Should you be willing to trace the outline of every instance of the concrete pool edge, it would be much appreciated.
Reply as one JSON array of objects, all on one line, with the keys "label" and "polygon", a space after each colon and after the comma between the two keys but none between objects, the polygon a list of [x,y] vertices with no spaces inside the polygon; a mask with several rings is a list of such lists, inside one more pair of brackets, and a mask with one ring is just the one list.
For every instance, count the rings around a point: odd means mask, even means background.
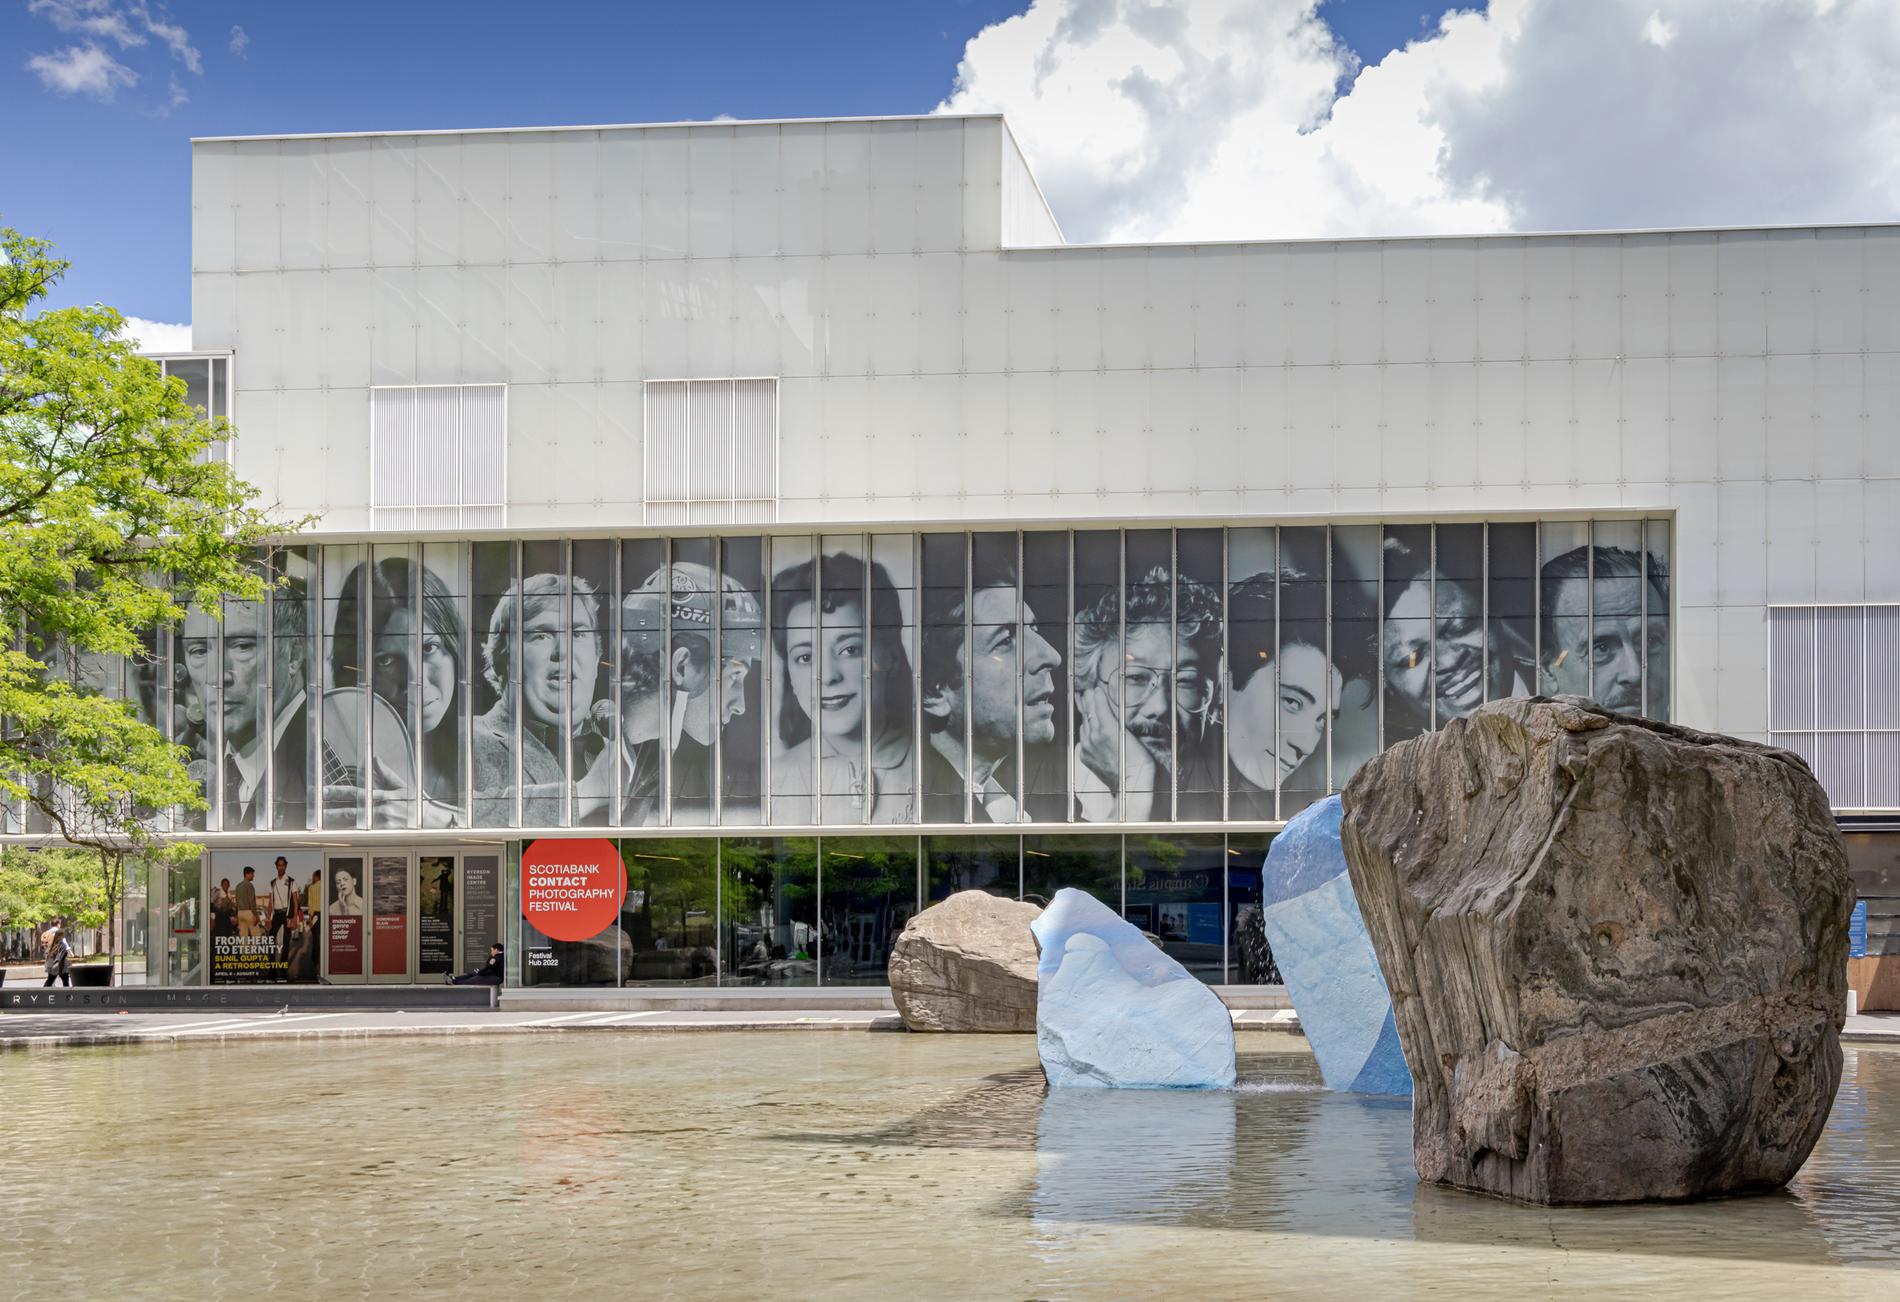
[{"label": "concrete pool edge", "polygon": [[[0,1050],[297,1039],[333,1039],[533,1034],[574,1031],[680,1034],[731,1032],[850,1032],[907,1033],[894,1012],[807,1008],[760,1011],[650,1010],[629,1012],[509,1013],[378,1012],[276,1013],[229,1016],[201,1013],[125,1014],[10,1014],[0,1017]],[[1242,1010],[1233,1014],[1236,1032],[1298,1034],[1298,1023],[1289,1010]]]},{"label": "concrete pool edge", "polygon": [[[424,1011],[255,1014],[237,1017],[203,1013],[125,1014],[8,1014],[0,1017],[0,1051],[195,1043],[230,1043],[266,1040],[429,1038],[477,1035],[529,1035],[562,1032],[608,1032],[680,1035],[731,1032],[852,1032],[905,1033],[900,1020],[890,1012],[828,1008],[802,1008],[769,1011],[660,1010],[559,1013],[458,1012]],[[1864,1014],[1849,1018],[1841,1037],[1843,1044],[1900,1046],[1900,1014]],[[1234,1010],[1235,1031],[1304,1037],[1292,1010]]]}]

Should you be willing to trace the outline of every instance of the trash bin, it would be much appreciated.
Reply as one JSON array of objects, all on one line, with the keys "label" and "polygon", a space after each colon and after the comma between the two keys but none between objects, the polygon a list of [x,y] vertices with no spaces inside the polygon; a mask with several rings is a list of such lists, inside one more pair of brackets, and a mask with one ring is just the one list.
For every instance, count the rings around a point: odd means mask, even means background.
[{"label": "trash bin", "polygon": [[71,969],[72,984],[76,987],[109,987],[112,983],[112,970],[110,964],[75,964]]}]

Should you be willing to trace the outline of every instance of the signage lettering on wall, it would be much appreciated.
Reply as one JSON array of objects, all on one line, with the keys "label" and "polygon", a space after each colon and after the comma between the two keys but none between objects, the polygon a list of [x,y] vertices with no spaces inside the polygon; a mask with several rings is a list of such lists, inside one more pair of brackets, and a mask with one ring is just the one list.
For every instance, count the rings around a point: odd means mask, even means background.
[{"label": "signage lettering on wall", "polygon": [[533,842],[522,852],[521,903],[523,918],[542,935],[552,940],[581,941],[594,937],[611,925],[618,915],[626,892],[626,876],[618,850],[613,841],[602,838],[549,839]]}]

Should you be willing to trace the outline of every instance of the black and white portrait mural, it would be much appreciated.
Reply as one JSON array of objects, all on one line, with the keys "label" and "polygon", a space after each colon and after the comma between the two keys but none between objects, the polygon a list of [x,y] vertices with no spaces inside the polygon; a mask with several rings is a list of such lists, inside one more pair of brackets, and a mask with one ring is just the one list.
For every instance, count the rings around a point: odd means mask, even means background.
[{"label": "black and white portrait mural", "polygon": [[118,695],[185,749],[210,805],[184,824],[212,830],[1186,823],[1282,820],[1342,785],[1377,750],[1468,716],[1484,702],[1534,692],[1584,694],[1617,711],[1667,718],[1670,700],[1670,531],[1666,520],[1532,521],[451,542],[289,546],[258,558],[272,585],[268,601],[188,611],[125,663],[58,663],[79,689]]},{"label": "black and white portrait mural", "polygon": [[910,618],[914,588],[910,538],[873,536],[871,548],[855,536],[772,540],[771,639],[772,821],[779,824],[913,822],[917,819],[915,686]]}]

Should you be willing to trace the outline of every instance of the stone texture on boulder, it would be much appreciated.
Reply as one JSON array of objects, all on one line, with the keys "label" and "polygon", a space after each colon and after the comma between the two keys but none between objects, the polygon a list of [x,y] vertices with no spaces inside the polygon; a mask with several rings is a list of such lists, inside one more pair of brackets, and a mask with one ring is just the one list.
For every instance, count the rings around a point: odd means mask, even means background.
[{"label": "stone texture on boulder", "polygon": [[1414,1160],[1420,1178],[1534,1203],[1567,1204],[1691,1198],[1781,1187],[1801,1167],[1823,1128],[1840,1079],[1846,933],[1853,897],[1844,849],[1825,794],[1799,757],[1773,748],[1606,712],[1580,697],[1505,700],[1388,751],[1363,766],[1344,789],[1343,843],[1354,888],[1389,987],[1414,1084]]},{"label": "stone texture on boulder", "polygon": [[1051,1087],[1138,1088],[1228,1088],[1236,1081],[1235,1043],[1231,1015],[1217,995],[1118,914],[1082,890],[1063,887],[1031,926],[1039,951],[1036,1020],[1039,1056]]},{"label": "stone texture on boulder", "polygon": [[1299,812],[1272,841],[1262,874],[1261,903],[1263,924],[1290,997],[1329,1090],[1386,1095],[1409,1095],[1411,1083],[1382,974],[1352,889],[1341,844],[1341,800],[1334,795]]},{"label": "stone texture on boulder", "polygon": [[893,1000],[906,1028],[915,1031],[1026,1033],[1036,1030],[1037,954],[1029,926],[1041,912],[1039,906],[968,889],[914,914],[895,941],[887,969]]}]

